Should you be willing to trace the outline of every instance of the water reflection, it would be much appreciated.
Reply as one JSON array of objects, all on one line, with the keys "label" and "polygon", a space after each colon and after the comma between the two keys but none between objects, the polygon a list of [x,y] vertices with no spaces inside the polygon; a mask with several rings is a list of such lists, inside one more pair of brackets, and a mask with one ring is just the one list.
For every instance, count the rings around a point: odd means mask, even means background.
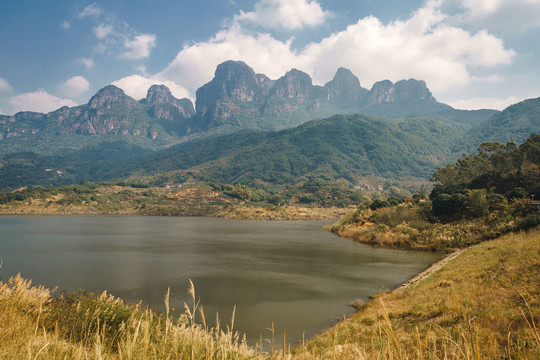
[{"label": "water reflection", "polygon": [[439,254],[373,248],[342,239],[322,230],[325,221],[279,221],[273,222],[239,221],[209,218],[140,217],[131,216],[0,216],[0,256],[5,260],[0,275],[5,279],[18,273],[38,284],[73,291],[81,288],[93,291],[107,290],[129,302],[142,301],[162,311],[164,295],[170,286],[172,305],[181,310],[187,299],[186,290],[192,278],[208,318],[214,318],[217,311],[226,323],[236,305],[235,328],[247,333],[248,339],[257,340],[260,333],[268,337],[268,329],[273,321],[278,329],[287,329],[287,338],[292,341],[301,339],[303,331],[309,336],[354,310],[347,305],[350,301],[397,286],[439,258]]}]

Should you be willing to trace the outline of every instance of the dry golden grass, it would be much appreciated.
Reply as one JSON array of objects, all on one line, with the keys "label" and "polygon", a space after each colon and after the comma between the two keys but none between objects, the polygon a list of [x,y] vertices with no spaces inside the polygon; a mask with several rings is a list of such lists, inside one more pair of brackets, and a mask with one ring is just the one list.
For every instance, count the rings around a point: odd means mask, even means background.
[{"label": "dry golden grass", "polygon": [[[197,303],[193,287],[189,290],[193,297],[193,305],[186,308],[186,313],[179,319],[173,319],[169,314],[159,315],[149,309],[142,310],[135,308],[129,310],[121,301],[105,293],[94,298],[82,298],[70,308],[68,323],[81,325],[70,329],[65,328],[65,322],[59,321],[52,323],[58,301],[51,298],[48,290],[41,287],[31,287],[31,282],[17,276],[0,285],[0,359],[170,359],[253,359],[262,358],[234,331],[232,323],[224,329],[218,327],[207,327],[205,319],[202,323],[194,321],[197,315],[204,319],[204,313]],[[127,308],[130,316],[119,324],[114,321],[115,315],[120,314]],[[168,295],[166,301],[168,309]]]},{"label": "dry golden grass", "polygon": [[427,278],[408,287],[389,293],[381,293],[372,302],[365,305],[359,312],[313,340],[306,346],[296,351],[297,357],[308,359],[337,358],[347,359],[540,359],[540,338],[538,326],[540,322],[540,228],[526,234],[510,235],[472,247]]},{"label": "dry golden grass", "polygon": [[334,220],[344,216],[347,212],[351,211],[351,208],[325,207],[313,207],[291,206],[265,207],[246,205],[242,205],[218,214],[219,215],[227,218],[238,219],[263,220]]}]

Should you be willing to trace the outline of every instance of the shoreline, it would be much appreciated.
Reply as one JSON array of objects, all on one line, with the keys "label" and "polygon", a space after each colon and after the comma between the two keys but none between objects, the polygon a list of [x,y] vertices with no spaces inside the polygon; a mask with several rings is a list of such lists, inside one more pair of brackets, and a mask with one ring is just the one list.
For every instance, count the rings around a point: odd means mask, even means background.
[{"label": "shoreline", "polygon": [[328,207],[330,208],[320,207],[284,206],[276,208],[268,208],[252,206],[239,205],[230,209],[214,206],[196,211],[177,209],[173,212],[166,208],[160,209],[156,209],[156,211],[143,212],[139,210],[133,209],[121,211],[98,211],[83,207],[78,207],[66,209],[30,209],[23,206],[16,209],[7,209],[0,207],[0,216],[49,215],[61,215],[65,216],[76,215],[94,215],[147,216],[190,217],[205,217],[224,218],[234,220],[256,220],[265,221],[298,220],[329,220],[336,221],[350,210],[349,208]]}]

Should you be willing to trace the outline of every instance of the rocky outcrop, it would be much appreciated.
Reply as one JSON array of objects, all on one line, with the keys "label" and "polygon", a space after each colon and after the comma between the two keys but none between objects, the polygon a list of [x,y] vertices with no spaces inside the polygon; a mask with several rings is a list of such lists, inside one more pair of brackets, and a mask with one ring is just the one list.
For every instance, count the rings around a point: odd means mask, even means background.
[{"label": "rocky outcrop", "polygon": [[257,74],[248,65],[241,61],[227,61],[217,66],[214,78],[208,83],[199,88],[196,93],[196,113],[205,128],[210,128],[222,124],[217,120],[227,119],[243,113],[252,113],[256,112],[260,102],[263,100],[273,86],[273,81],[261,74]]},{"label": "rocky outcrop", "polygon": [[313,91],[313,86],[311,77],[306,73],[296,69],[292,69],[279,79],[275,83],[273,94],[288,99],[293,99],[301,103],[305,102],[310,99]]},{"label": "rocky outcrop", "polygon": [[158,119],[167,120],[171,122],[175,122],[190,118],[195,114],[195,111],[192,102],[188,98],[180,99],[175,98],[167,87],[163,85],[152,85],[147,92],[147,97],[140,102],[146,106],[149,115]]},{"label": "rocky outcrop", "polygon": [[350,70],[340,67],[337,71],[332,81],[325,84],[324,88],[326,96],[326,100],[340,104],[354,105],[353,104],[359,105],[364,103],[368,90],[361,87],[359,80]]},{"label": "rocky outcrop", "polygon": [[137,101],[130,97],[125,94],[123,90],[113,85],[110,85],[105,87],[100,90],[92,97],[88,103],[88,108],[92,109],[101,108],[112,109],[113,107],[117,107],[122,106],[131,109],[137,106]]},{"label": "rocky outcrop", "polygon": [[[70,108],[65,106],[47,114],[21,112],[11,117],[1,117],[0,122],[0,132],[2,139],[10,137],[34,134],[45,131],[55,134],[106,135],[104,134],[139,136],[146,136],[154,140],[159,136],[170,135],[177,136],[176,131],[182,127],[184,121],[191,118],[195,112],[192,102],[188,99],[176,99],[167,87],[160,85],[153,86],[149,89],[147,98],[139,102],[126,95],[124,91],[114,85],[109,85],[96,93],[87,104]],[[159,130],[155,129],[159,122],[165,120],[169,125]]]},{"label": "rocky outcrop", "polygon": [[408,80],[401,80],[394,84],[389,80],[380,81],[375,83],[367,96],[367,105],[371,105],[389,103],[394,103],[408,101],[437,102],[427,87],[425,82],[412,79]]}]

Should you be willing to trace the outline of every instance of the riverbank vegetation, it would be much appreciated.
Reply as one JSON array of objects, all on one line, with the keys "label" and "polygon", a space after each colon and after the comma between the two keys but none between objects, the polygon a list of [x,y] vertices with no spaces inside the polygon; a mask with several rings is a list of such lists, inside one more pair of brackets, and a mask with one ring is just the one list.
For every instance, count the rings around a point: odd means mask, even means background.
[{"label": "riverbank vegetation", "polygon": [[427,200],[419,196],[408,199],[402,199],[400,204],[394,206],[388,201],[375,201],[361,205],[330,228],[336,234],[374,245],[430,250],[448,251],[469,246],[501,235],[512,231],[524,230],[540,225],[540,203],[535,203],[532,199],[536,193],[540,198],[540,135],[533,135],[519,147],[514,144],[483,143],[480,147],[478,153],[470,156],[465,154],[455,163],[439,169],[433,175],[435,185]]},{"label": "riverbank vegetation", "polygon": [[[304,184],[276,189],[268,189],[263,186],[251,187],[241,184],[197,183],[173,183],[160,186],[155,186],[147,183],[119,182],[87,183],[58,187],[45,187],[41,186],[22,188],[12,191],[0,193],[0,214],[121,214],[167,216],[212,216],[239,219],[283,220],[290,219],[336,219],[344,215],[365,197],[366,191],[352,188],[345,184],[331,182],[319,179],[307,179]],[[380,196],[396,193],[399,189],[389,184],[388,189],[372,193]]]}]

